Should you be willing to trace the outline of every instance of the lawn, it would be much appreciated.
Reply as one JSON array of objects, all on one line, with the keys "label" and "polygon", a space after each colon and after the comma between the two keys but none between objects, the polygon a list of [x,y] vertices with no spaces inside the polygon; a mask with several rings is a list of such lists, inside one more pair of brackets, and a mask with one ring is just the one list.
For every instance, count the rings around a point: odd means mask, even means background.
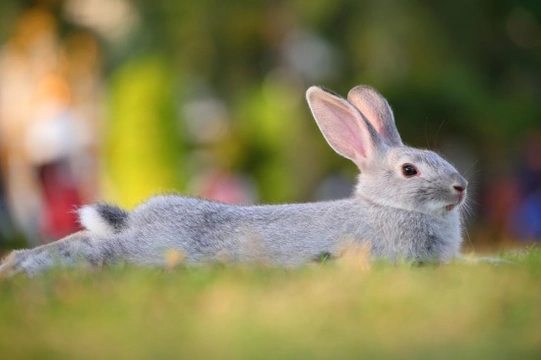
[{"label": "lawn", "polygon": [[79,359],[197,359],[201,358],[238,359],[378,359],[541,359],[541,250],[532,249],[520,253],[502,255],[514,262],[500,264],[459,262],[441,266],[421,266],[369,263],[361,256],[311,264],[299,269],[280,269],[218,265],[197,268],[145,269],[122,266],[95,271],[85,270],[57,270],[29,279],[23,276],[0,280],[0,359],[32,358]]}]

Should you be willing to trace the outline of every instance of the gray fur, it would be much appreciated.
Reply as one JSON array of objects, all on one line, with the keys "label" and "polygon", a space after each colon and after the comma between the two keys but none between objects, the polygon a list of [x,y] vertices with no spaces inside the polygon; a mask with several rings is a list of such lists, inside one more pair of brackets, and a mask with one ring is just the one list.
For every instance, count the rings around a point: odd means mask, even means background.
[{"label": "gray fur", "polygon": [[[352,242],[370,247],[372,257],[398,260],[446,262],[459,255],[461,243],[461,225],[459,209],[465,198],[453,186],[467,187],[467,182],[449,163],[433,152],[404,146],[395,127],[392,112],[385,99],[371,87],[356,87],[350,93],[350,102],[317,87],[311,87],[307,92],[307,99],[317,123],[332,148],[357,164],[361,171],[356,191],[350,199],[315,203],[254,206],[237,206],[172,195],[154,197],[129,212],[110,205],[96,204],[95,211],[116,231],[100,234],[88,230],[79,232],[57,242],[32,249],[13,252],[0,267],[0,273],[10,274],[21,272],[33,274],[54,265],[69,266],[79,263],[95,266],[119,262],[163,266],[168,252],[174,250],[183,254],[188,265],[220,261],[239,263],[259,263],[287,267],[296,266],[318,258],[323,254],[337,255],[346,243]],[[407,178],[402,173],[402,164],[414,164],[421,175]]]}]

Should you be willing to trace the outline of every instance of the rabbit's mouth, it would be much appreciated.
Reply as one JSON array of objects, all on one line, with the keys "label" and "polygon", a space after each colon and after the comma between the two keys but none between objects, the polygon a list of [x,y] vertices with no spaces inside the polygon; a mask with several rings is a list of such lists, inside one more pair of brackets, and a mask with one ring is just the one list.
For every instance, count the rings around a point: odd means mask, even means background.
[{"label": "rabbit's mouth", "polygon": [[451,211],[455,208],[463,203],[465,197],[464,193],[459,193],[458,196],[457,202],[449,205],[445,206],[445,210],[450,212]]},{"label": "rabbit's mouth", "polygon": [[460,204],[453,204],[445,206],[445,210],[449,212],[453,210],[453,209],[459,205]]}]

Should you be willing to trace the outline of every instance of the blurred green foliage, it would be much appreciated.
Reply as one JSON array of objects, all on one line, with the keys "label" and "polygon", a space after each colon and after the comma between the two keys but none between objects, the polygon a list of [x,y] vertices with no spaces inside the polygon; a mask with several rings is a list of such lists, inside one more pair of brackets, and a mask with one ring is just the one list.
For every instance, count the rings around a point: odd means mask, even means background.
[{"label": "blurred green foliage", "polygon": [[[354,1],[293,1],[202,1],[197,3],[172,1],[136,2],[146,24],[143,30],[148,38],[148,46],[160,48],[170,54],[177,69],[206,84],[229,105],[233,121],[239,122],[246,146],[236,164],[256,177],[264,201],[300,200],[309,198],[318,182],[329,170],[350,165],[334,157],[321,141],[302,100],[303,90],[316,81],[343,94],[356,84],[367,83],[377,87],[393,105],[404,140],[415,146],[432,147],[438,138],[457,137],[475,153],[470,156],[481,161],[477,166],[485,168],[487,175],[513,164],[516,146],[520,145],[526,133],[541,126],[541,34],[541,4],[537,1]],[[279,89],[273,88],[273,73],[288,66],[284,45],[295,32],[309,32],[327,42],[332,50],[335,61],[322,65],[320,77],[300,76],[299,87],[284,85]],[[187,80],[185,91],[190,92],[192,84]]]},{"label": "blurred green foliage", "polygon": [[[181,110],[185,102],[206,95],[222,100],[227,109],[230,134],[211,149],[216,167],[248,174],[258,185],[260,201],[273,202],[306,200],[312,197],[319,183],[331,172],[355,172],[351,165],[334,155],[324,143],[311,119],[302,97],[306,87],[315,83],[331,88],[342,94],[355,85],[365,83],[378,88],[389,100],[397,116],[398,127],[407,143],[415,146],[433,147],[450,138],[469,153],[464,170],[472,166],[484,169],[481,182],[502,171],[509,171],[526,134],[541,126],[541,2],[534,0],[459,1],[395,0],[305,0],[283,1],[253,0],[217,1],[133,0],[139,21],[131,33],[120,43],[103,42],[106,78],[111,98],[109,102],[110,124],[105,152],[113,190],[123,204],[132,204],[151,193],[169,188],[183,189],[198,170],[188,158],[192,151],[209,151],[209,144],[198,144],[183,133]],[[0,38],[8,37],[14,14],[29,6],[50,6],[65,25],[70,22],[62,11],[63,1],[29,1],[25,4],[9,2],[0,3]]]},{"label": "blurred green foliage", "polygon": [[138,200],[153,196],[156,192],[179,188],[183,185],[183,177],[178,169],[182,164],[181,138],[178,125],[171,73],[166,61],[158,56],[145,55],[127,62],[117,69],[110,80],[109,115],[107,142],[105,147],[108,173],[113,183],[115,201],[129,207],[136,205]]}]

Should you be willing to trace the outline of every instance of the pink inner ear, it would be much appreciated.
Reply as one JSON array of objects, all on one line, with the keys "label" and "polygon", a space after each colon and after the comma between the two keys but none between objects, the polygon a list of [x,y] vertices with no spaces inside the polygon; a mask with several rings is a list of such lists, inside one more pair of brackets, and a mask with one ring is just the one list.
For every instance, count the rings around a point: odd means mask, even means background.
[{"label": "pink inner ear", "polygon": [[364,158],[366,158],[366,152],[364,148],[358,138],[358,134],[357,136],[354,131],[348,125],[348,127],[349,135],[348,133],[349,140],[348,142],[353,149],[353,153],[357,155],[359,155]]},{"label": "pink inner ear", "polygon": [[359,129],[355,129],[358,125],[355,120],[348,111],[333,107],[328,110],[334,114],[335,121],[327,121],[325,118],[322,122],[322,126],[324,122],[324,134],[326,134],[330,144],[337,152],[353,160],[357,159],[359,155],[364,158],[366,158],[366,152],[359,137],[361,132]]}]

